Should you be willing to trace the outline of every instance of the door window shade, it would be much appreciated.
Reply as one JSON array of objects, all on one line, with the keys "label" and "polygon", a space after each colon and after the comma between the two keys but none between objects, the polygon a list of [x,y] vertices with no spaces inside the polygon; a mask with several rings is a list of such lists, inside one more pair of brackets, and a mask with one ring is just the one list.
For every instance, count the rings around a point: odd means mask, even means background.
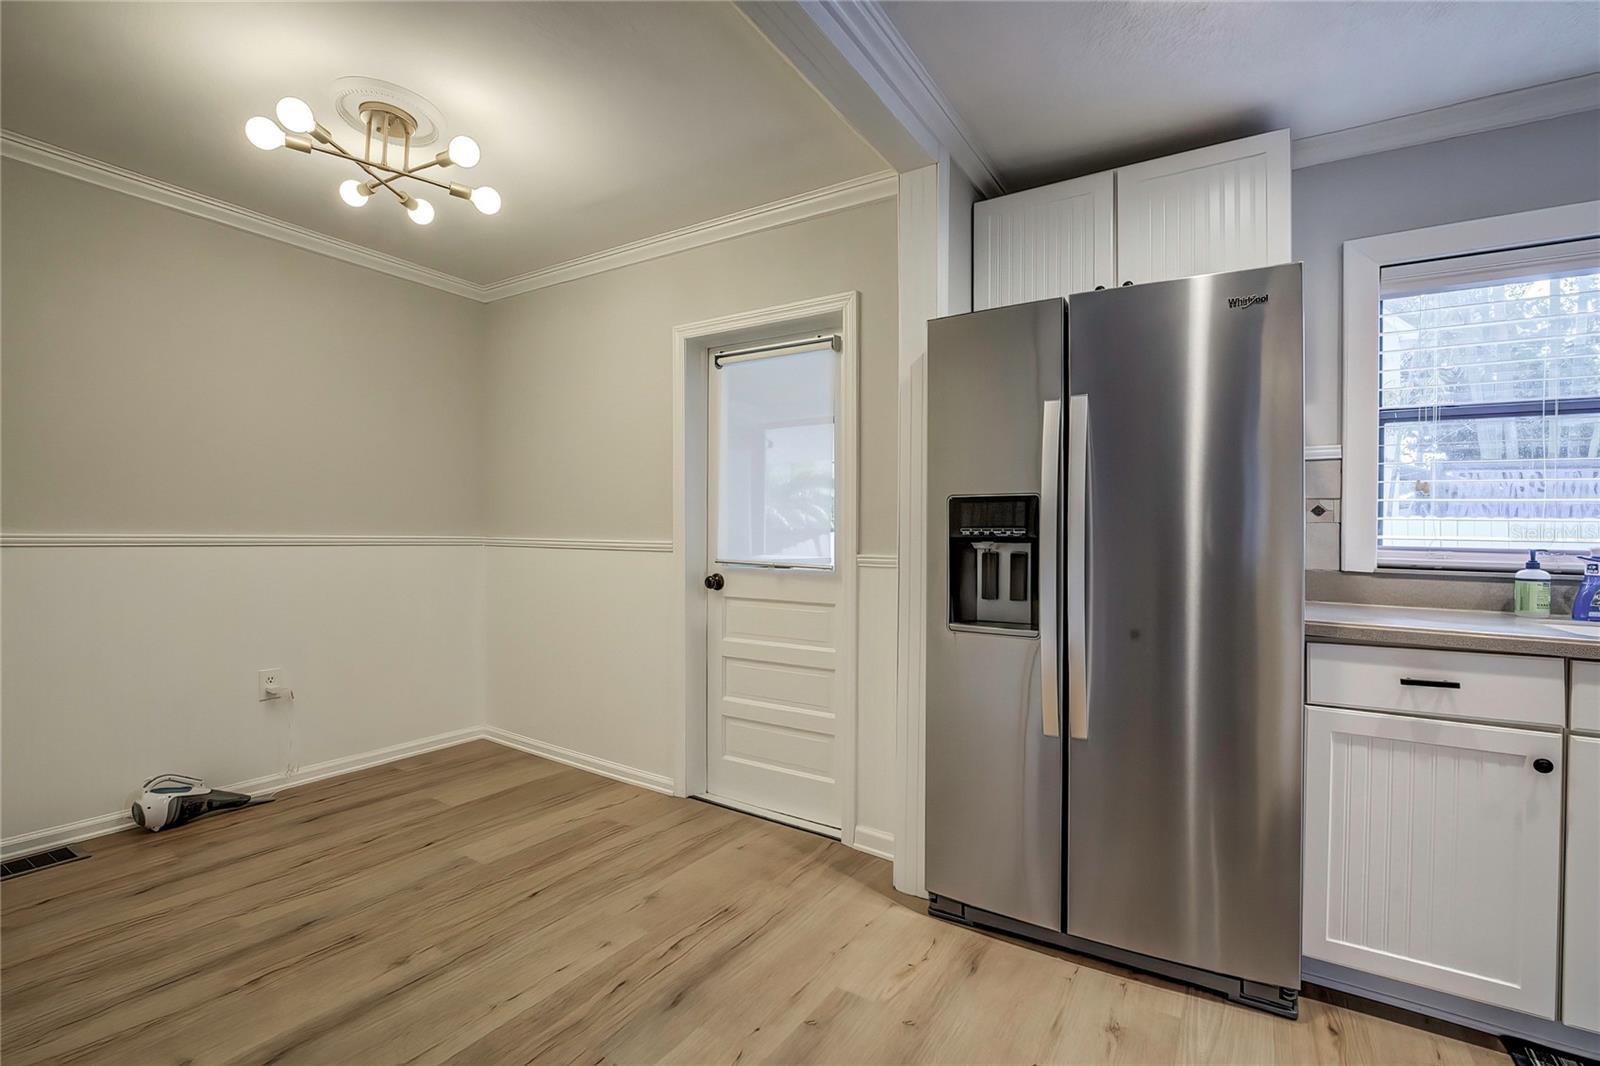
[{"label": "door window shade", "polygon": [[715,408],[716,556],[717,562],[825,568],[834,567],[838,354],[830,347],[726,363],[712,371]]},{"label": "door window shade", "polygon": [[1600,241],[1585,240],[1383,268],[1380,278],[1378,548],[1385,561],[1403,563],[1405,552],[1423,549],[1489,553],[1541,547],[1569,551],[1600,544]]}]

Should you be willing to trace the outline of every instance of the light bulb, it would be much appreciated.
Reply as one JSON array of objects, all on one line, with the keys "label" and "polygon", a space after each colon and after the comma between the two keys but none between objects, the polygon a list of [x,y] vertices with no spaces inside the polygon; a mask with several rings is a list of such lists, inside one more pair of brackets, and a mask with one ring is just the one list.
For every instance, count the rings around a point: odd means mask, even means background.
[{"label": "light bulb", "polygon": [[346,179],[339,187],[339,193],[344,202],[353,207],[363,206],[367,201],[371,193],[364,189],[360,183],[353,179]]},{"label": "light bulb", "polygon": [[256,147],[263,150],[271,150],[284,146],[286,139],[284,132],[270,119],[263,116],[255,116],[248,120],[245,126],[245,132],[248,140]]},{"label": "light bulb", "polygon": [[500,210],[502,203],[500,195],[494,188],[487,186],[482,186],[473,190],[470,199],[474,206],[482,213],[486,215],[494,215]]},{"label": "light bulb", "polygon": [[413,222],[419,225],[428,225],[434,219],[434,210],[431,204],[426,200],[419,198],[415,200],[414,205],[408,208],[408,215]]},{"label": "light bulb", "polygon": [[447,151],[452,164],[469,169],[477,165],[481,157],[481,151],[476,141],[470,137],[463,135],[458,135],[450,140]]},{"label": "light bulb", "polygon": [[309,133],[317,126],[311,107],[301,99],[293,97],[284,97],[276,104],[276,113],[279,123],[287,130],[298,133]]}]

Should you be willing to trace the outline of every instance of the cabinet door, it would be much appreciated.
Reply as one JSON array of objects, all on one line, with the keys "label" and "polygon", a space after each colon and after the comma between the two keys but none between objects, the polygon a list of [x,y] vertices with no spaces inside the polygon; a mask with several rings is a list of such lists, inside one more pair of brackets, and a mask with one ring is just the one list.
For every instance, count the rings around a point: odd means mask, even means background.
[{"label": "cabinet door", "polygon": [[1566,1024],[1600,1032],[1600,738],[1572,736],[1569,741],[1568,770],[1566,892],[1564,971],[1561,1020]]},{"label": "cabinet door", "polygon": [[[1555,1017],[1562,791],[1562,739],[1560,734],[1312,706],[1307,708],[1304,954],[1408,983],[1549,1018]],[[1539,772],[1538,759],[1550,760],[1550,772]]]},{"label": "cabinet door", "polygon": [[1113,241],[1113,178],[1108,172],[980,202],[974,207],[973,256],[973,309],[979,310],[1066,295],[1114,284]]},{"label": "cabinet door", "polygon": [[1117,283],[1141,283],[1290,262],[1290,147],[1287,129],[1121,168],[1116,171],[1117,225]]}]

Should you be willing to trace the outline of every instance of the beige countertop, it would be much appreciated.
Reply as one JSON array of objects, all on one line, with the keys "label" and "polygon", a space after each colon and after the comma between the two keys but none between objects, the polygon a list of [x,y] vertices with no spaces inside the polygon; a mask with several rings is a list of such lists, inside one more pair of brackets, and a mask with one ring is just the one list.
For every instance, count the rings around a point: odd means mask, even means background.
[{"label": "beige countertop", "polygon": [[1583,623],[1564,618],[1537,620],[1519,618],[1509,613],[1384,606],[1311,601],[1305,604],[1305,632],[1307,639],[1453,650],[1499,652],[1594,660],[1600,660],[1600,623]]}]

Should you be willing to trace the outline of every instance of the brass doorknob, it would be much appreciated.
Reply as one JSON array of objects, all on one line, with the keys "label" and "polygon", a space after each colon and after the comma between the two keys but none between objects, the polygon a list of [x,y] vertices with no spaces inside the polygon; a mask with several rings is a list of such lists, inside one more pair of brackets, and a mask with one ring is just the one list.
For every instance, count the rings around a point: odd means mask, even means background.
[{"label": "brass doorknob", "polygon": [[725,583],[723,575],[719,573],[714,573],[704,578],[704,583],[706,588],[713,591],[719,591],[723,588]]}]

